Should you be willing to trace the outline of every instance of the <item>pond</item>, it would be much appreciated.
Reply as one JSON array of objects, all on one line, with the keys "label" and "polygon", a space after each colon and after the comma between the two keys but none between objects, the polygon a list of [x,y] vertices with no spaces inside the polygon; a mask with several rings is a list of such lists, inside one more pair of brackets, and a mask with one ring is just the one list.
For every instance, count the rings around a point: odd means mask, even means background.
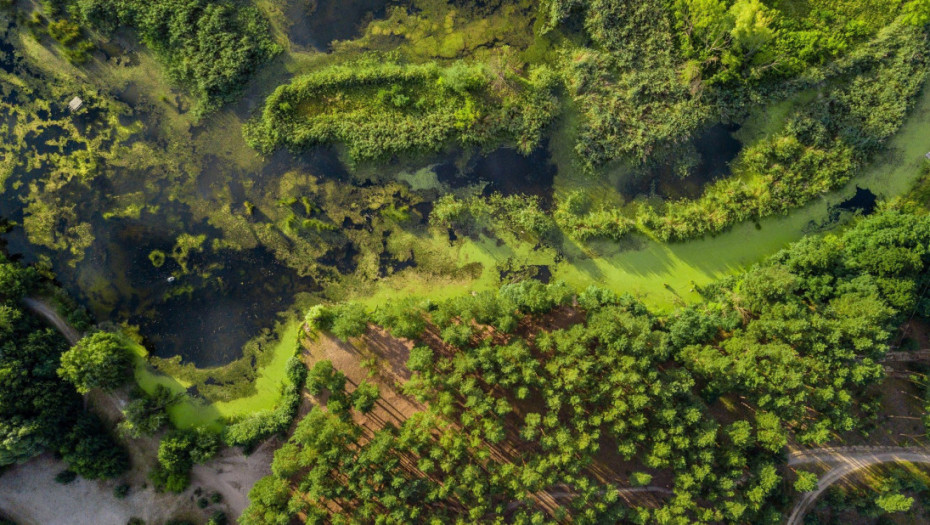
[{"label": "pond", "polygon": [[707,185],[730,174],[730,164],[737,156],[742,148],[742,143],[733,136],[740,128],[734,125],[715,124],[685,143],[663,150],[653,161],[648,161],[640,168],[631,170],[627,177],[618,182],[618,191],[631,198],[642,196],[668,199],[697,198],[701,195]]},{"label": "pond", "polygon": [[[225,150],[246,148],[235,125],[227,125],[228,113],[215,116],[215,132],[208,121],[191,141],[184,173],[167,176],[153,169],[106,174],[89,182],[70,181],[56,194],[66,206],[73,206],[73,223],[93,231],[89,247],[78,258],[66,247],[53,250],[30,242],[21,226],[4,235],[7,250],[29,262],[47,263],[67,290],[101,320],[137,327],[149,351],[162,358],[176,355],[201,367],[220,365],[241,357],[243,344],[274,324],[276,314],[288,308],[298,293],[320,291],[325,284],[295,270],[294,260],[285,261],[292,239],[281,234],[271,243],[233,248],[238,240],[231,226],[214,221],[209,208],[234,210],[222,219],[240,220],[254,202],[281,200],[294,214],[295,224],[312,224],[314,203],[301,203],[307,172],[316,176],[327,193],[362,188],[333,150],[322,148],[298,155],[281,151],[265,159],[235,163],[236,155]],[[522,248],[498,245],[474,246],[475,257],[488,255],[483,268],[494,278],[481,286],[520,277],[562,279],[582,288],[592,283],[662,297],[658,302],[672,303],[688,295],[694,284],[701,284],[758,259],[811,231],[810,223],[828,220],[834,213],[870,212],[878,198],[902,193],[918,171],[899,159],[922,159],[930,119],[926,119],[927,97],[893,144],[894,156],[876,161],[879,165],[908,167],[883,171],[788,216],[763,221],[761,231],[746,223],[714,238],[667,246],[650,242],[566,248],[555,258],[531,247],[525,250],[539,260],[496,266]],[[539,197],[542,207],[551,207],[556,168],[545,143],[527,156],[507,147],[468,156],[460,150],[428,160],[441,186],[455,188],[482,183],[484,194],[527,194]],[[734,128],[716,124],[681,149],[689,174],[682,179],[671,164],[655,163],[629,182],[629,192],[651,192],[666,198],[698,195],[705,184],[725,176],[742,145],[733,136]],[[377,278],[399,274],[414,264],[413,259],[368,259],[361,244],[348,241],[314,259],[337,274],[346,275],[363,268]],[[366,12],[384,8],[386,2],[294,2],[289,5],[305,5],[325,14],[342,6],[359,15],[335,17],[353,21],[350,27],[324,27],[329,15],[299,19],[317,39],[311,45],[353,35]],[[0,217],[21,225],[24,221],[23,199],[44,172],[30,166],[0,196]],[[61,127],[37,126],[25,138],[28,149],[44,154],[81,154],[83,145],[60,140]],[[55,105],[35,116],[44,120],[70,118],[80,130],[90,130],[102,116],[92,113],[69,115]],[[107,216],[102,212],[119,208],[113,202],[130,197],[144,200],[144,210]],[[159,147],[155,137],[161,128],[152,125],[133,140]],[[130,100],[146,98],[140,87],[128,82],[121,95]],[[201,239],[183,254],[178,251],[181,237]],[[369,228],[369,223],[345,220],[336,229]],[[267,230],[284,227],[281,220],[264,217]],[[192,181],[180,195],[171,185]],[[417,208],[425,216],[433,196]],[[452,250],[472,241],[454,238]],[[140,109],[129,120],[146,118]],[[258,208],[249,227],[259,224]],[[365,299],[381,300],[375,291]],[[211,150],[203,144],[222,144]]]},{"label": "pond", "polygon": [[304,47],[310,47],[323,51],[328,50],[331,43],[336,40],[346,40],[356,37],[367,22],[384,16],[389,0],[288,0],[284,13],[289,21],[288,36],[293,44]]},{"label": "pond", "polygon": [[539,197],[542,205],[547,208],[552,204],[553,184],[557,169],[549,154],[548,143],[544,142],[527,156],[510,147],[503,147],[486,154],[473,156],[466,160],[464,167],[460,168],[462,152],[457,152],[433,168],[440,182],[452,188],[457,188],[478,183],[484,183],[483,195],[488,196],[494,193],[505,195],[525,194]]}]

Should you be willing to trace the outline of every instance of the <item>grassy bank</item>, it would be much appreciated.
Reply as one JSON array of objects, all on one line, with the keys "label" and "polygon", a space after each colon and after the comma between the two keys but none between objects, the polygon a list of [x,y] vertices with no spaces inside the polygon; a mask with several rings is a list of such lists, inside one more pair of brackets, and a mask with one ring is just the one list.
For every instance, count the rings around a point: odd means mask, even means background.
[{"label": "grassy bank", "polygon": [[[180,428],[190,428],[198,426],[207,426],[217,431],[221,430],[226,421],[251,414],[263,410],[272,410],[280,400],[282,383],[285,378],[285,366],[288,359],[293,356],[295,341],[302,322],[297,319],[292,319],[281,325],[277,331],[277,343],[268,350],[272,353],[266,365],[258,369],[258,377],[254,384],[256,393],[252,395],[224,402],[208,403],[191,396],[184,396],[183,401],[169,408],[169,414],[173,423]],[[177,393],[184,393],[192,386],[190,382],[155,371],[145,359],[148,353],[142,345],[135,345],[133,350],[136,355],[135,378],[137,382],[145,391],[152,393],[157,385],[162,385]]]}]

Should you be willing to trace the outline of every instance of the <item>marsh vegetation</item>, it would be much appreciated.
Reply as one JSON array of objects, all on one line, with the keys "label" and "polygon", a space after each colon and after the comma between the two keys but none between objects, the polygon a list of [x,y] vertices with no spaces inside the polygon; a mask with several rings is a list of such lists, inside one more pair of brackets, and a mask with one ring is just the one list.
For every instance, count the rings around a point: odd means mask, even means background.
[{"label": "marsh vegetation", "polygon": [[[898,201],[921,176],[930,128],[927,84],[930,7],[925,0],[646,0],[564,0],[248,1],[24,0],[0,3],[0,214],[4,253],[75,298],[103,328],[70,352],[48,332],[48,359],[76,391],[124,388],[126,435],[163,438],[152,482],[165,490],[184,490],[191,467],[215,454],[220,441],[250,449],[269,436],[293,431],[307,373],[305,323],[346,346],[387,336],[416,342],[403,394],[372,378],[349,390],[337,370],[311,369],[307,391],[330,395],[331,404],[305,414],[254,500],[281,514],[299,512],[334,520],[333,501],[368,516],[383,512],[395,521],[500,514],[519,520],[575,518],[762,521],[774,516],[783,492],[774,473],[784,440],[814,444],[861,427],[891,327],[907,309],[922,309],[924,219],[919,188]],[[585,472],[610,449],[609,463],[642,462],[616,481],[648,486],[651,478],[677,495],[632,512]],[[380,429],[371,439],[354,426],[395,393],[430,407],[397,428]],[[606,399],[579,382],[616,373],[640,390],[629,399]],[[501,453],[504,442],[532,455],[538,471],[519,471]],[[571,480],[571,504],[540,502],[556,479]],[[307,468],[318,474],[312,498],[290,491]],[[368,502],[382,476],[399,483],[388,501]],[[454,494],[434,484],[439,473],[467,476]],[[853,248],[887,254],[887,266],[843,251]],[[323,445],[339,465],[286,456],[318,453]],[[738,399],[750,408],[718,417],[719,404]],[[413,471],[403,459],[405,446],[423,453]],[[67,446],[50,440],[17,457]],[[408,515],[416,498],[431,502],[423,515]],[[313,441],[320,432],[340,434],[342,441]],[[809,233],[826,236],[779,251]],[[788,337],[817,325],[810,341]],[[36,326],[29,324],[15,338],[27,342]],[[678,330],[705,335],[684,343]],[[133,374],[138,389],[116,381]],[[327,474],[345,468],[344,484]],[[446,443],[432,438],[455,427]],[[387,461],[369,473],[371,457]],[[790,408],[813,406],[809,417]],[[680,436],[706,436],[689,445]]]}]

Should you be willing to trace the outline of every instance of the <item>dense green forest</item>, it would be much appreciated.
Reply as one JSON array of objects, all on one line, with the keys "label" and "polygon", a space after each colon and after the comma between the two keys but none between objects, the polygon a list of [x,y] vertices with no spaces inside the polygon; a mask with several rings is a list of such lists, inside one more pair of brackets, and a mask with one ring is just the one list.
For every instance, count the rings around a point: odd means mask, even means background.
[{"label": "dense green forest", "polygon": [[[67,341],[53,329],[48,327],[21,306],[21,300],[28,294],[41,290],[43,283],[34,270],[2,258],[0,262],[0,372],[0,466],[22,463],[45,451],[50,451],[61,455],[71,471],[88,479],[110,478],[122,473],[128,466],[128,456],[95,415],[84,410],[81,397],[66,375],[58,372],[60,364],[69,353]],[[128,379],[124,372],[117,378],[120,384]]]},{"label": "dense green forest", "polygon": [[[715,122],[741,122],[756,105],[791,100],[791,108],[770,134],[746,147],[732,165],[733,176],[707,186],[701,198],[591,210],[568,197],[560,203],[559,226],[581,238],[620,238],[637,229],[663,240],[683,240],[719,232],[737,223],[791,210],[844,183],[871,159],[901,124],[926,78],[928,49],[926,1],[845,2],[800,8],[787,2],[769,6],[757,0],[690,2],[560,1],[544,2],[535,45],[548,47],[547,53],[515,55],[502,50],[491,58],[469,57],[473,64],[456,63],[440,75],[437,62],[388,68],[363,62],[314,72],[279,88],[267,101],[261,118],[246,128],[249,144],[267,154],[280,144],[297,150],[321,143],[341,143],[353,160],[383,159],[386,155],[437,150],[451,143],[492,146],[503,141],[528,154],[539,142],[540,130],[554,119],[560,104],[577,114],[576,161],[593,177],[604,175],[602,167],[615,161],[645,165],[668,163],[685,179],[697,165],[687,140]],[[434,79],[429,84],[413,78],[425,75]]]},{"label": "dense green forest", "polygon": [[[314,523],[351,521],[401,523],[504,517],[513,523],[539,523],[554,519],[583,523],[625,522],[660,523],[780,523],[789,490],[782,452],[789,441],[807,446],[822,445],[839,433],[863,429],[877,408],[869,388],[883,379],[882,359],[891,333],[904,317],[929,307],[922,293],[928,280],[930,221],[926,215],[887,211],[864,220],[845,233],[802,241],[746,272],[703,289],[706,302],[659,317],[633,298],[593,287],[578,293],[563,285],[527,281],[427,306],[403,301],[377,309],[371,318],[395,335],[415,341],[407,366],[414,374],[402,391],[429,406],[397,426],[388,425],[372,434],[358,425],[358,417],[371,409],[364,386],[347,393],[345,376],[327,361],[318,361],[307,380],[310,393],[329,392],[325,409],[317,407],[302,419],[286,445],[274,453],[273,474],[255,486],[242,523],[286,523],[299,512]],[[365,312],[350,305],[315,309],[307,316],[311,326],[345,339],[367,332]],[[655,506],[627,507],[617,488],[646,485],[654,478],[671,479],[674,494]],[[635,472],[608,485],[593,474],[613,457]],[[571,495],[554,510],[540,506],[539,494],[566,485]]]},{"label": "dense green forest", "polygon": [[203,114],[235,99],[243,85],[258,68],[280,52],[280,48],[271,37],[269,25],[256,8],[239,6],[232,2],[211,2],[203,0],[185,0],[150,2],[131,0],[108,1],[100,0],[55,0],[47,3],[53,16],[69,9],[84,26],[106,33],[111,33],[119,28],[131,28],[137,31],[140,37],[164,62],[171,79],[191,90],[198,102],[197,111]]}]

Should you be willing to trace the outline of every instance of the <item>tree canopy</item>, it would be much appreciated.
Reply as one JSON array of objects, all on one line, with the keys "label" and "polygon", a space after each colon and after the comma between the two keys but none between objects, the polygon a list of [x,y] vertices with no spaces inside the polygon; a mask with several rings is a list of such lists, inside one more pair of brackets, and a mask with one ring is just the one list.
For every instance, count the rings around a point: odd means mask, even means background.
[{"label": "tree canopy", "polygon": [[57,372],[62,378],[72,383],[79,393],[85,394],[94,388],[111,389],[118,388],[131,379],[132,356],[122,336],[108,332],[95,332],[84,337],[74,346],[62,354],[60,367]]},{"label": "tree canopy", "polygon": [[[421,319],[425,328],[403,334],[416,342],[407,364],[413,375],[401,388],[429,408],[370,434],[356,422],[366,416],[370,387],[363,383],[348,395],[346,376],[327,361],[319,361],[309,374],[308,389],[315,394],[329,392],[326,408],[314,407],[275,456],[272,476],[256,485],[242,523],[283,523],[300,512],[312,523],[349,519],[364,522],[409,523],[504,516],[518,524],[570,518],[574,522],[775,523],[782,519],[780,504],[793,487],[782,480],[783,452],[789,440],[812,446],[824,443],[836,433],[858,429],[872,416],[869,389],[884,377],[879,361],[887,350],[891,330],[918,301],[918,285],[928,279],[930,217],[891,210],[864,219],[844,233],[805,239],[742,274],[722,280],[704,289],[705,302],[658,317],[635,299],[593,287],[579,293],[562,284],[529,281],[437,303],[407,303],[408,313],[379,314],[388,323],[410,316]],[[612,489],[652,484],[664,478],[673,494],[652,507],[627,506]],[[566,486],[573,488],[556,510],[548,509],[534,496]],[[633,475],[610,474],[604,455],[635,469]],[[793,486],[804,492],[816,486],[817,476],[805,472]],[[879,504],[904,509],[903,498],[889,493]],[[558,329],[544,319],[577,319]],[[320,319],[319,307],[309,318]]]},{"label": "tree canopy", "polygon": [[24,462],[45,451],[59,452],[74,473],[89,479],[108,478],[118,475],[128,467],[128,457],[124,449],[115,442],[106,429],[93,414],[84,411],[81,400],[73,385],[61,379],[55,372],[68,345],[62,336],[20,308],[20,300],[25,294],[43,289],[35,271],[10,261],[0,255],[0,466]]}]

